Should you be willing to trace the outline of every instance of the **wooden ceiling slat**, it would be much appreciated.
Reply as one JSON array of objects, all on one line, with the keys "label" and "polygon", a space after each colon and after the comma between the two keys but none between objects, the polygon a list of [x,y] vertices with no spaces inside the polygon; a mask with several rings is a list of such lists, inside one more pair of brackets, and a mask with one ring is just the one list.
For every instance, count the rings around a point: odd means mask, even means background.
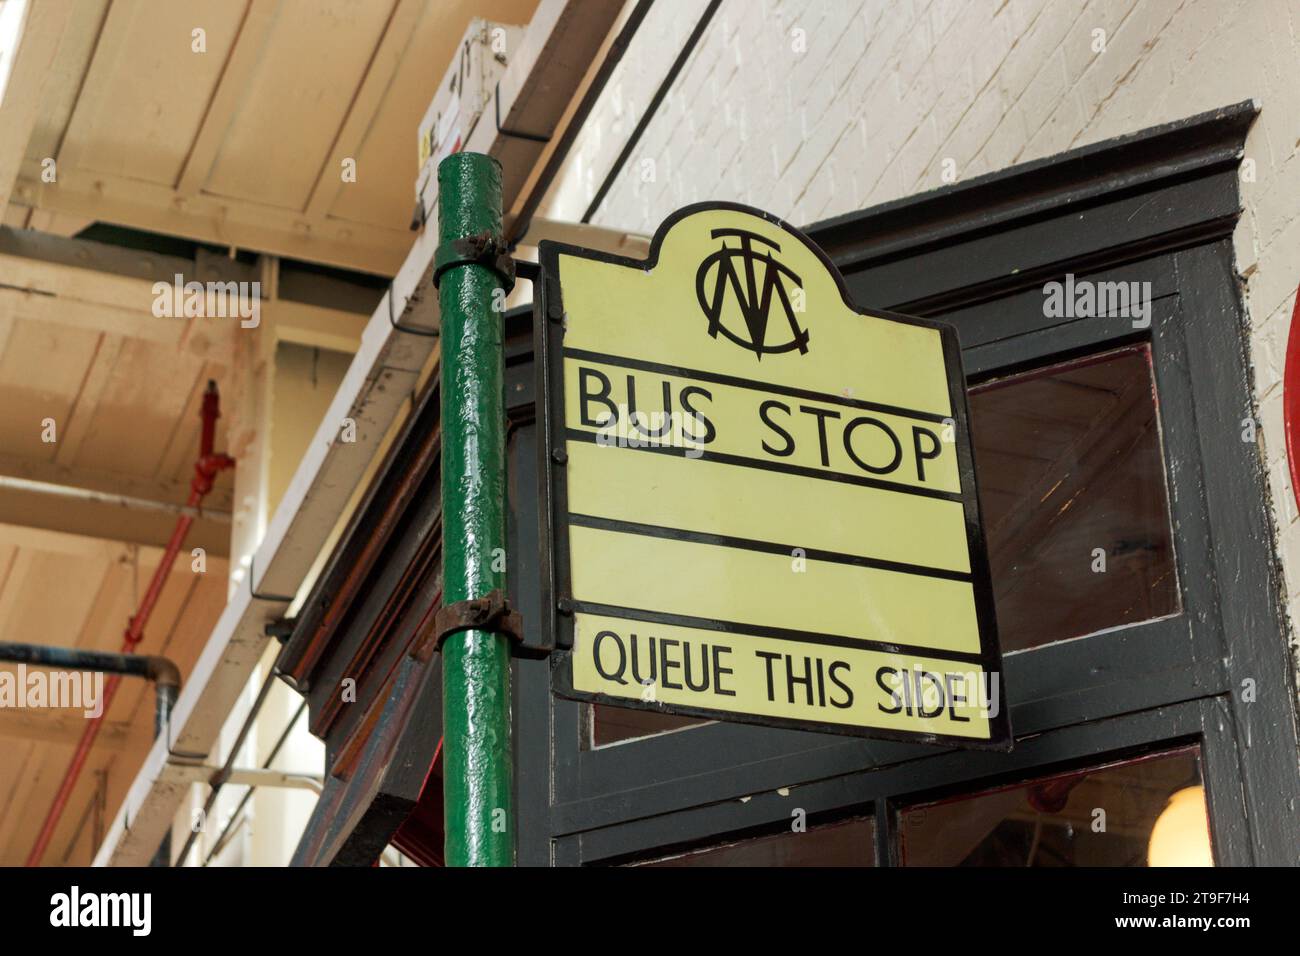
[{"label": "wooden ceiling slat", "polygon": [[278,7],[276,0],[252,0],[245,8],[227,55],[216,87],[176,185],[177,192],[182,195],[194,195],[201,189],[210,173],[225,136],[247,91],[249,82],[258,60],[263,54],[267,37]]},{"label": "wooden ceiling slat", "polygon": [[[415,28],[424,10],[424,0],[400,0],[394,5],[378,44],[344,120],[315,181],[304,210],[310,218],[321,218],[329,214],[344,184],[341,177],[342,163],[345,158],[357,158],[375,116],[382,109],[401,61],[412,47]],[[416,44],[415,50],[423,49]]]},{"label": "wooden ceiling slat", "polygon": [[34,835],[34,829],[30,822],[33,793],[40,788],[42,777],[48,778],[51,774],[38,773],[38,767],[48,761],[47,752],[63,753],[65,761],[71,754],[71,748],[57,745],[38,745],[28,742],[7,743],[6,748],[6,760],[0,762],[0,792],[4,792],[4,799],[0,803],[0,861],[8,865],[20,865],[25,856]]},{"label": "wooden ceiling slat", "polygon": [[152,478],[159,475],[175,433],[181,434],[188,445],[183,477],[187,483],[198,448],[199,414],[193,399],[195,385],[204,368],[203,358],[140,340],[127,340],[123,345],[115,373],[108,377],[96,410],[94,432],[84,442],[76,463],[87,468]]},{"label": "wooden ceiling slat", "polygon": [[40,120],[40,107],[45,89],[49,84],[50,66],[56,59],[61,39],[73,12],[72,0],[49,0],[43,3],[29,4],[24,11],[19,43],[0,101],[0,129],[4,129],[4,136],[0,137],[0,212],[6,208],[20,171],[32,133]]},{"label": "wooden ceiling slat", "polygon": [[55,455],[56,464],[71,465],[75,463],[82,444],[90,433],[92,424],[110,378],[115,370],[123,342],[120,336],[105,333],[100,335],[96,350],[70,412],[70,420],[66,425]]},{"label": "wooden ceiling slat", "polygon": [[[212,195],[299,212],[307,207],[308,199],[357,93],[388,21],[392,3],[348,3],[341,0],[318,0],[310,4],[292,4],[292,15],[278,17],[271,27],[265,50],[248,82],[236,120],[230,124],[203,188]],[[413,149],[413,135],[406,148]]]},{"label": "wooden ceiling slat", "polygon": [[43,442],[44,420],[50,418],[56,422],[55,436],[61,437],[69,421],[69,414],[95,354],[99,335],[87,331],[53,327],[25,321],[14,325],[4,357],[0,362],[0,406],[5,412],[0,418],[0,445],[7,454],[53,463],[58,444]]},{"label": "wooden ceiling slat", "polygon": [[[243,5],[222,0],[189,0],[182,4],[161,0],[113,3],[64,143],[68,164],[59,177],[104,173],[174,187],[197,136],[243,12]],[[206,53],[192,50],[192,30],[206,31]],[[82,109],[82,102],[89,98],[94,108]]]}]

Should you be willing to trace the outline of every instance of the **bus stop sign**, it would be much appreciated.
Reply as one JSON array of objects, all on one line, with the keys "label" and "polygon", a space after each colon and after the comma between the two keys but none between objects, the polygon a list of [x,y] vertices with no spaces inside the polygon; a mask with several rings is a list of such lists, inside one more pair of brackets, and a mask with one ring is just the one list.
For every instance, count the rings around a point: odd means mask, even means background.
[{"label": "bus stop sign", "polygon": [[536,335],[543,414],[541,444],[544,626],[551,629],[553,684],[562,697],[670,713],[859,736],[1005,749],[1010,743],[989,574],[976,491],[960,352],[951,326],[852,305],[838,270],[807,237],[769,214],[738,205],[711,202],[679,210],[662,225],[644,262],[551,242],[541,243]]}]

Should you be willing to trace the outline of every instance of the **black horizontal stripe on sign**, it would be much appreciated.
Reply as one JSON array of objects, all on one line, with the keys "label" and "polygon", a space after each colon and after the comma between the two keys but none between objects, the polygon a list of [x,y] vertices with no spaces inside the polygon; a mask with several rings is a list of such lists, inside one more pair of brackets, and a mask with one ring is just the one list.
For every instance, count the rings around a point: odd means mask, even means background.
[{"label": "black horizontal stripe on sign", "polygon": [[884,490],[960,503],[963,499],[960,493],[913,486],[898,482],[839,472],[706,450],[694,445],[689,450],[683,446],[669,445],[616,444],[617,438],[603,438],[596,433],[567,427],[565,433],[567,440],[625,450],[649,452],[751,468],[801,477],[835,481]]},{"label": "black horizontal stripe on sign", "polygon": [[674,376],[790,397],[876,412],[941,424],[953,417],[903,407],[857,399],[805,389],[746,379],[740,377],[629,358],[576,348],[565,347],[562,352],[565,357],[642,371]]},{"label": "black horizontal stripe on sign", "polygon": [[946,569],[838,552],[706,532],[692,531],[577,513],[569,513],[570,525],[606,531],[634,534],[671,540],[733,548],[789,557],[793,557],[793,551],[798,548],[806,559],[962,582],[972,582],[971,573]]},{"label": "black horizontal stripe on sign", "polygon": [[977,665],[985,670],[989,669],[980,654],[927,648],[913,645],[890,643],[876,640],[725,621],[574,600],[574,613],[585,613],[629,620],[734,634],[769,638],[800,643],[879,651],[883,653],[903,654]]}]

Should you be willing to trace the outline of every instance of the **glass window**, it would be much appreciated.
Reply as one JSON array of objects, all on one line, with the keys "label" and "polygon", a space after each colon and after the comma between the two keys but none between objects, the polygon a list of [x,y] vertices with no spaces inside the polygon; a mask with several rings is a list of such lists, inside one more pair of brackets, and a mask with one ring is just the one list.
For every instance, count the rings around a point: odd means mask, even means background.
[{"label": "glass window", "polygon": [[874,828],[872,819],[863,817],[810,827],[806,831],[772,834],[696,850],[689,850],[637,865],[660,867],[786,867],[817,866],[830,867],[875,865]]},{"label": "glass window", "polygon": [[1197,747],[1183,749],[913,806],[899,812],[900,863],[910,866],[1085,866],[1212,865],[1207,811]]},{"label": "glass window", "polygon": [[970,389],[973,445],[1002,651],[1010,652],[1176,613],[1180,605],[1149,347],[1140,345],[996,379]]},{"label": "glass window", "polygon": [[703,719],[666,714],[655,711],[637,710],[610,705],[592,704],[588,711],[590,723],[590,746],[599,747],[711,722]]}]

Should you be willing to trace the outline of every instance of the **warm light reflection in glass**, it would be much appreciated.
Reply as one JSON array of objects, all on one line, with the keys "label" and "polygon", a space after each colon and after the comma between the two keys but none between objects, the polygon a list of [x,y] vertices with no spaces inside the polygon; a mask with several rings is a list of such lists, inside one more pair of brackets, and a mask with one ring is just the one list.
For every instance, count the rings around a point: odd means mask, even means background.
[{"label": "warm light reflection in glass", "polygon": [[1192,785],[1173,794],[1153,826],[1148,848],[1148,865],[1152,867],[1163,866],[1213,866],[1213,860],[1204,787]]}]

